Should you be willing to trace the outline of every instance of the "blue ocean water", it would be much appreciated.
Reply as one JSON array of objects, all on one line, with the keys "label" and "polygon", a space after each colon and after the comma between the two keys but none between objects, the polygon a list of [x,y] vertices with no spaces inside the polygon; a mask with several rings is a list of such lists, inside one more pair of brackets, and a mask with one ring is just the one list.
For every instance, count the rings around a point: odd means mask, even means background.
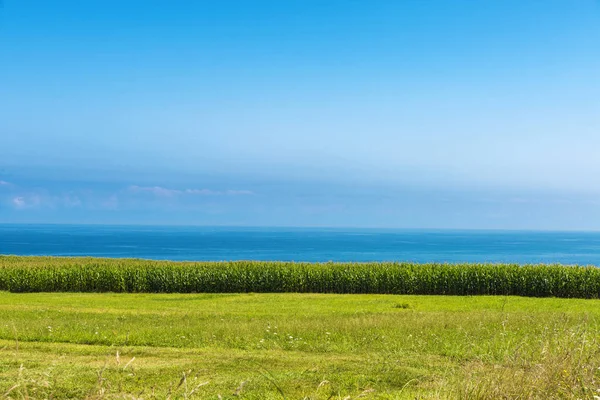
[{"label": "blue ocean water", "polygon": [[447,262],[484,262],[551,263],[600,265],[600,232],[571,232],[412,230],[273,228],[253,228],[146,226],[54,225],[0,225],[0,254],[117,257],[178,260],[275,260],[298,261],[378,261]]}]

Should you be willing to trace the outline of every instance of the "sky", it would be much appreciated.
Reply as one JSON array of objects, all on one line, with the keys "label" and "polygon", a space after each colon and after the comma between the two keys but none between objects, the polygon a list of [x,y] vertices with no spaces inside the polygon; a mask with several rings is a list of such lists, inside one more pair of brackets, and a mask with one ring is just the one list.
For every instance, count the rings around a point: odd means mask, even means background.
[{"label": "sky", "polygon": [[236,0],[203,1],[107,0],[4,0],[0,10],[0,223],[186,224],[191,225],[378,227],[391,228],[600,230],[600,0],[496,0],[472,2],[457,0]]}]

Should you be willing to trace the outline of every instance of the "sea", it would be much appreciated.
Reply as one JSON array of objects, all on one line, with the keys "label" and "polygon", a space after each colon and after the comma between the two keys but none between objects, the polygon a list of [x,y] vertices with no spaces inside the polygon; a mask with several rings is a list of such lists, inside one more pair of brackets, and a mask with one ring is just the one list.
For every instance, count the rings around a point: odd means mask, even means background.
[{"label": "sea", "polygon": [[533,263],[556,263],[600,266],[600,232],[497,231],[469,230],[427,230],[296,228],[202,227],[180,226],[51,225],[16,224],[0,224],[0,254],[11,255],[82,256],[118,258],[136,258],[162,260],[214,261],[231,260],[273,260],[307,262],[347,261],[362,262],[370,261],[439,262],[487,262],[528,264]]}]

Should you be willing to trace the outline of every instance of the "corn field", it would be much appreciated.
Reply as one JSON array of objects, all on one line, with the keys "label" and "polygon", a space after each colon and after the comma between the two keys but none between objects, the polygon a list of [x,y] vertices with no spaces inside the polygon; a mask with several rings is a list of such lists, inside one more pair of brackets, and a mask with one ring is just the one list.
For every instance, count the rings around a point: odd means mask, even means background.
[{"label": "corn field", "polygon": [[198,293],[287,292],[367,294],[496,295],[514,295],[535,297],[600,298],[600,268],[589,266],[495,264],[464,264],[364,263],[306,263],[243,261],[223,262],[178,262],[122,259],[0,256],[0,289],[15,292],[99,292]]}]

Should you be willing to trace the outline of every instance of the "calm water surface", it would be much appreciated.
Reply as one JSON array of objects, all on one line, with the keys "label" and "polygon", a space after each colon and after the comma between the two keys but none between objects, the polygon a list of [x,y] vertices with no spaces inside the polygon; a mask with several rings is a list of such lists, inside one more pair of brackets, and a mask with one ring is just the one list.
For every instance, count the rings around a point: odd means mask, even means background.
[{"label": "calm water surface", "polygon": [[448,230],[432,231],[410,230],[265,228],[183,227],[52,225],[0,225],[0,254],[72,256],[129,257],[153,259],[188,260],[273,260],[318,261],[391,261],[436,262],[497,262],[587,264],[600,265],[600,232],[539,232],[517,231],[454,231]]}]

